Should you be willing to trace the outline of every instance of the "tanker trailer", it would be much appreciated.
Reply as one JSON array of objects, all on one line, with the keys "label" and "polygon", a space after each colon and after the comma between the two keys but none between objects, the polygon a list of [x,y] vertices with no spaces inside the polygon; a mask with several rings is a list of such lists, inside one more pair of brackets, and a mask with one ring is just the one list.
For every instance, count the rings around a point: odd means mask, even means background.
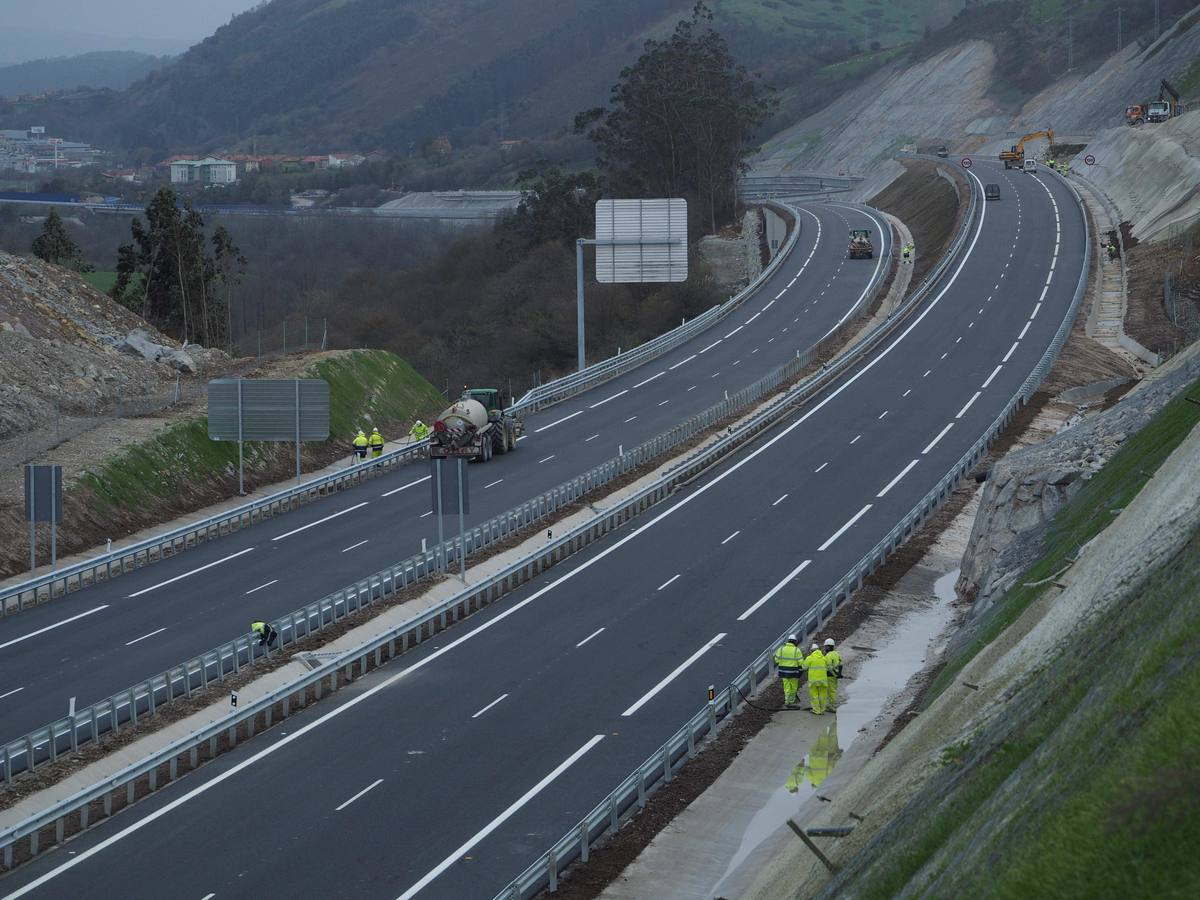
[{"label": "tanker trailer", "polygon": [[522,429],[521,421],[503,409],[497,389],[472,389],[464,391],[460,398],[438,416],[433,425],[430,446],[431,458],[465,458],[486,461],[495,453],[504,453],[515,448]]}]

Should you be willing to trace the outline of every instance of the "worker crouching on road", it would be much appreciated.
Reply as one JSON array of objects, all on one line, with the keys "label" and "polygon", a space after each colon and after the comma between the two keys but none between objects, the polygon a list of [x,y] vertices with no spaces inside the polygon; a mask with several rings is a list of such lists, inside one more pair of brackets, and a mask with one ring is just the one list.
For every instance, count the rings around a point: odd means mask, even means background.
[{"label": "worker crouching on road", "polygon": [[822,715],[825,711],[827,703],[827,675],[826,660],[818,645],[814,643],[808,656],[803,660],[803,668],[807,672],[810,700],[813,714]]},{"label": "worker crouching on road", "polygon": [[797,705],[797,698],[804,658],[803,651],[798,646],[798,639],[796,635],[790,635],[784,644],[778,648],[774,655],[774,661],[778,669],[783,685],[785,707],[791,707]]},{"label": "worker crouching on road", "polygon": [[371,451],[372,458],[377,458],[381,456],[383,452],[385,441],[377,427],[374,427],[368,440]]},{"label": "worker crouching on road", "polygon": [[837,691],[838,683],[842,675],[842,662],[839,651],[836,650],[835,642],[831,637],[824,640],[824,648],[823,653],[826,665],[827,687],[827,708],[831,710],[836,709],[837,701]]},{"label": "worker crouching on road", "polygon": [[266,646],[270,647],[274,645],[278,635],[275,629],[268,623],[261,621],[256,621],[251,623],[251,631],[259,636],[259,646]]},{"label": "worker crouching on road", "polygon": [[362,461],[366,459],[369,442],[363,430],[359,430],[352,442],[355,456],[358,461]]}]

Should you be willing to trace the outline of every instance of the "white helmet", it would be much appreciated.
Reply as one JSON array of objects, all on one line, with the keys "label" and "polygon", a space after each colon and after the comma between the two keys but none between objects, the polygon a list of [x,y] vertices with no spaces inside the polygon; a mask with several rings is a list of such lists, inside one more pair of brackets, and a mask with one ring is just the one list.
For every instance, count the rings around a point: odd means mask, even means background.
[{"label": "white helmet", "polygon": [[792,634],[787,637],[787,642],[794,643],[798,643],[798,638],[796,634]]},{"label": "white helmet", "polygon": [[824,646],[831,647],[835,645],[835,641],[831,638],[827,638],[824,642]]},{"label": "white helmet", "polygon": [[813,643],[810,648],[812,651],[816,651],[820,649],[818,645],[819,644]]}]

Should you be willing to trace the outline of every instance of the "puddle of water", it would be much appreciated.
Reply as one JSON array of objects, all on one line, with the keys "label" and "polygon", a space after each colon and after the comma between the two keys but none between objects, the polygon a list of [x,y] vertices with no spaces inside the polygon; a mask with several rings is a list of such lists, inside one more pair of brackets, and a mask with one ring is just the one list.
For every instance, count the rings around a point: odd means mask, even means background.
[{"label": "puddle of water", "polygon": [[933,590],[938,602],[906,615],[879,651],[862,662],[852,682],[839,685],[838,709],[819,736],[814,740],[785,783],[774,792],[748,823],[739,845],[724,872],[709,892],[709,896],[735,896],[748,885],[756,871],[739,878],[738,869],[765,840],[778,831],[834,770],[837,762],[862,730],[882,712],[887,701],[925,665],[928,644],[948,623],[959,569],[955,569],[936,580]]}]

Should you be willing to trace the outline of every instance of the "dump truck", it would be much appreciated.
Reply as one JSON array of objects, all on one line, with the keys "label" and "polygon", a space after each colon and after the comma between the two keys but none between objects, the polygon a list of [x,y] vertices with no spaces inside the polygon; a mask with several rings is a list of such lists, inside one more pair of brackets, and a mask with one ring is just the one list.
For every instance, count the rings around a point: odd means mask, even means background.
[{"label": "dump truck", "polygon": [[1054,143],[1054,130],[1048,129],[1029,133],[1024,136],[1008,150],[1002,151],[999,155],[999,159],[1004,163],[1005,169],[1021,169],[1025,161],[1024,147],[1026,142],[1044,137],[1050,145]]},{"label": "dump truck", "polygon": [[1186,107],[1181,103],[1179,93],[1170,83],[1163,79],[1160,83],[1160,91],[1158,100],[1149,104],[1146,113],[1146,121],[1153,123],[1160,123],[1183,113]]},{"label": "dump truck", "polygon": [[522,432],[522,423],[518,418],[503,408],[499,390],[492,388],[464,389],[461,396],[434,421],[430,442],[430,454],[432,458],[467,458],[482,462],[489,460],[493,454],[502,454],[515,449]]},{"label": "dump truck", "polygon": [[873,259],[873,245],[871,239],[871,231],[867,229],[851,229],[848,249],[848,259]]}]

